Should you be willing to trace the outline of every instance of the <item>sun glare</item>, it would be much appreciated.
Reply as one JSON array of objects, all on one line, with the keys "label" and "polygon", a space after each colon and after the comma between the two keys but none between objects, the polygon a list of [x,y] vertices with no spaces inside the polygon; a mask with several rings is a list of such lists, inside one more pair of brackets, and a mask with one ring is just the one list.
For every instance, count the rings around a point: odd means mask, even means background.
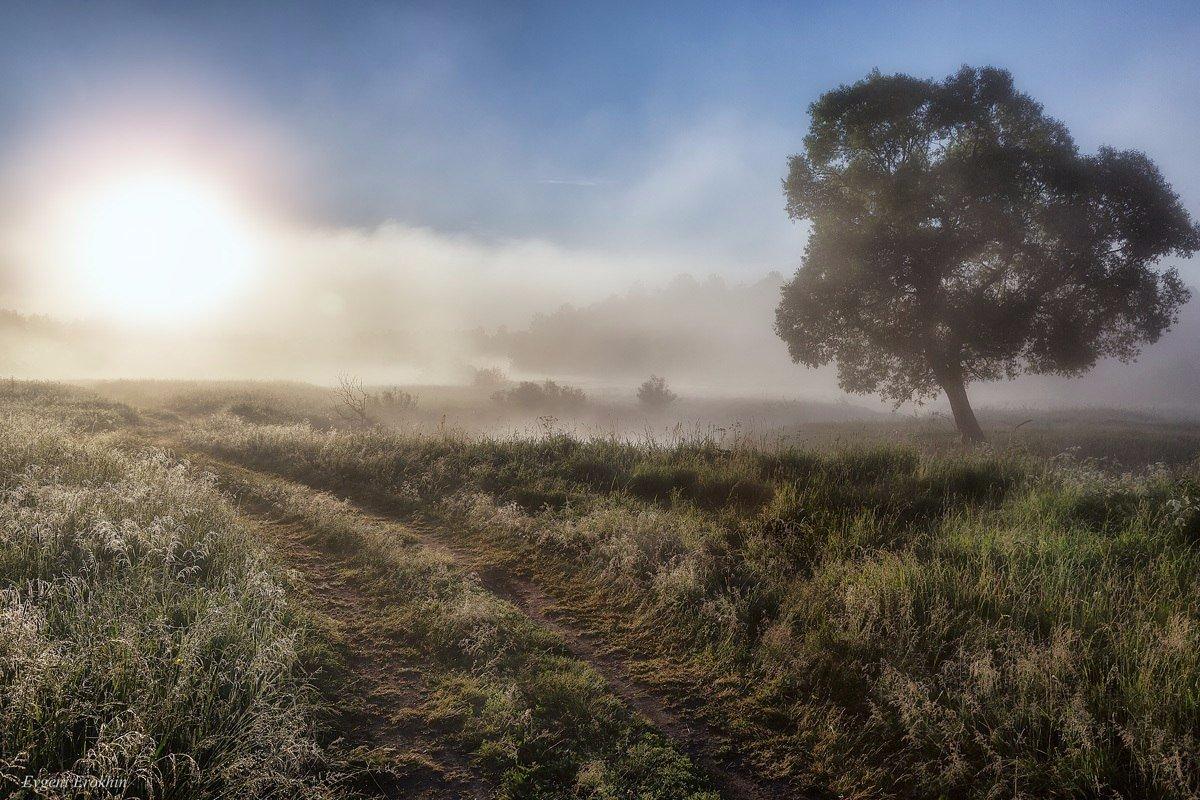
[{"label": "sun glare", "polygon": [[60,235],[70,280],[86,306],[106,317],[129,320],[158,321],[196,317],[212,310],[244,281],[255,265],[255,248],[246,221],[240,218],[234,205],[216,189],[184,174],[161,170],[126,175],[100,184],[80,196]]}]

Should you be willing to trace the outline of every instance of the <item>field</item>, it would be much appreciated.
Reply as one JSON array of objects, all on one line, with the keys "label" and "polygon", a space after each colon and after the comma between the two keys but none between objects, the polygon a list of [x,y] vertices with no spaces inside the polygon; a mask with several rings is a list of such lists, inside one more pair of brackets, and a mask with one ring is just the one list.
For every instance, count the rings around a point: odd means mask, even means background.
[{"label": "field", "polygon": [[506,410],[485,388],[367,392],[369,417],[349,418],[331,391],[298,384],[105,383],[84,388],[13,382],[2,387],[0,594],[0,780],[28,797],[92,777],[90,796],[235,797],[773,798],[778,797],[1200,797],[1200,424],[1110,411],[982,414],[993,448],[961,448],[944,420],[726,401],[667,416],[637,416],[616,402],[585,417]]}]

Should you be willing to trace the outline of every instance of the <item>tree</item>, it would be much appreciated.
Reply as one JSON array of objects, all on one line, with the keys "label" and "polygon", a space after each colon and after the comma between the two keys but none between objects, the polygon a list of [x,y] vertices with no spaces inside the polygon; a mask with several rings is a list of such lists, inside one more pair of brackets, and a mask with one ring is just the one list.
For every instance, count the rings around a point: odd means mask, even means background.
[{"label": "tree", "polygon": [[472,386],[479,388],[492,388],[504,386],[508,381],[507,377],[502,369],[498,367],[492,367],[488,368],[478,368],[474,369],[472,380]]},{"label": "tree", "polygon": [[676,393],[670,390],[665,378],[657,375],[652,375],[638,387],[637,394],[638,399],[642,406],[652,411],[662,411],[674,402],[678,397]]},{"label": "tree", "polygon": [[783,186],[790,218],[811,221],[811,233],[799,271],[783,290],[775,325],[795,362],[813,367],[836,361],[841,387],[852,393],[878,392],[897,404],[947,394],[958,431],[970,442],[985,439],[965,392],[968,383],[1014,377],[1022,372],[1079,375],[1103,357],[1133,360],[1143,343],[1156,341],[1174,323],[1189,294],[1175,269],[1158,272],[1154,266],[1166,256],[1186,257],[1200,248],[1200,231],[1154,164],[1143,153],[1102,148],[1094,155],[1081,155],[1064,125],[1044,114],[1042,106],[1014,88],[1011,75],[1002,69],[965,67],[942,82],[872,72],[864,80],[824,93],[810,108],[812,120],[802,154],[792,156]]},{"label": "tree", "polygon": [[351,425],[368,427],[374,424],[369,408],[371,404],[371,397],[364,387],[360,378],[343,373],[337,376],[338,385],[334,390],[338,414]]},{"label": "tree", "polygon": [[513,388],[495,392],[491,398],[499,404],[513,407],[526,411],[563,412],[577,412],[587,404],[586,394],[579,388],[559,384],[552,380],[545,380],[541,384],[530,381],[523,381]]}]

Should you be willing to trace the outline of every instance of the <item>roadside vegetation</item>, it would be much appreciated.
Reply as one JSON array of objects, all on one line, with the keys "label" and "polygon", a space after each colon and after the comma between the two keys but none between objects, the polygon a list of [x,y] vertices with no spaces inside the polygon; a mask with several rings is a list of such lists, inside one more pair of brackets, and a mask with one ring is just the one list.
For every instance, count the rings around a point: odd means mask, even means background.
[{"label": "roadside vegetation", "polygon": [[899,446],[845,446],[828,451],[728,447],[704,438],[665,446],[552,434],[538,438],[487,439],[253,424],[220,414],[188,430],[188,442],[222,457],[439,521],[572,607],[578,618],[629,651],[643,680],[690,702],[696,713],[729,733],[760,772],[805,787],[859,796],[1196,796],[1200,791],[1200,695],[1200,598],[1194,577],[1200,567],[1200,491],[1193,468],[1150,467],[1131,475],[1067,457],[1049,460],[979,449],[930,454]]},{"label": "roadside vegetation", "polygon": [[305,652],[314,642],[310,623],[287,599],[285,577],[247,536],[234,512],[207,477],[158,453],[121,450],[110,435],[91,433],[111,429],[132,419],[128,408],[79,398],[75,392],[48,384],[10,384],[0,398],[0,742],[0,795],[35,796],[238,797],[339,797],[340,765],[327,754],[316,727],[321,705],[303,666]]},{"label": "roadside vegetation", "polygon": [[339,563],[348,580],[367,590],[372,601],[378,603],[377,615],[356,635],[402,642],[408,667],[418,669],[428,692],[421,706],[408,710],[426,725],[460,742],[496,782],[496,796],[503,798],[645,798],[649,800],[717,800],[689,760],[612,695],[600,674],[571,656],[555,636],[485,589],[475,576],[398,526],[360,513],[330,495],[288,482],[240,477],[229,484],[236,492],[269,504],[282,518],[301,523],[331,562]]},{"label": "roadside vegetation", "polygon": [[[153,796],[343,796],[376,792],[381,780],[402,787],[422,755],[359,747],[334,707],[354,710],[356,689],[339,663],[365,640],[393,642],[421,686],[397,716],[442,739],[504,798],[714,797],[712,787],[688,758],[619,700],[601,676],[549,631],[483,587],[473,569],[519,576],[551,596],[570,625],[621,655],[629,675],[729,741],[728,750],[746,770],[806,792],[868,797],[1200,796],[1200,590],[1200,480],[1181,436],[1170,465],[1119,466],[1117,460],[1082,458],[1082,451],[1137,458],[1145,430],[1176,441],[1174,424],[1146,422],[1137,433],[1093,419],[1059,431],[1082,447],[1047,459],[1014,429],[1008,451],[869,443],[796,448],[729,434],[631,442],[558,433],[501,438],[295,421],[313,402],[276,385],[267,393],[161,390],[178,410],[143,412],[60,385],[9,382],[0,387],[0,626],[0,778],[10,790],[25,779],[122,778],[132,793]],[[370,600],[353,632],[307,608],[298,575],[249,520],[262,514],[294,524],[340,576]],[[478,561],[463,565],[382,517],[365,514],[336,498],[349,497],[388,516],[434,525]],[[130,438],[137,430],[218,458],[204,469],[188,466]]]},{"label": "roadside vegetation", "polygon": [[[461,796],[440,781],[441,766],[426,746],[453,751],[490,797],[519,799],[640,797],[649,800],[716,800],[717,795],[691,761],[613,694],[604,679],[549,632],[482,587],[476,576],[404,531],[308,487],[212,464],[193,466],[129,438],[133,410],[54,384],[10,383],[0,393],[0,725],[0,794],[32,797],[355,797],[412,792],[432,798]],[[403,656],[368,668],[384,680],[373,699],[384,718],[364,718],[362,684],[346,664],[378,654],[381,641]],[[352,588],[354,605],[333,616],[310,607],[309,580],[330,575]],[[310,576],[271,532],[279,519],[300,532],[328,569]],[[427,731],[411,750],[402,737],[371,738],[368,728]],[[386,679],[400,673],[419,677],[394,685]]]}]

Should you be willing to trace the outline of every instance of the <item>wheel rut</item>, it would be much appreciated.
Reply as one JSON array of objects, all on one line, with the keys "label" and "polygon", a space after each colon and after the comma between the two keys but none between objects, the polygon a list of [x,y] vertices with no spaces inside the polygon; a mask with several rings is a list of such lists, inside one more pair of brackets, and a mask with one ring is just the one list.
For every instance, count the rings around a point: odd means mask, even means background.
[{"label": "wheel rut", "polygon": [[344,651],[341,682],[352,689],[353,700],[340,706],[334,725],[349,744],[371,750],[373,762],[383,760],[389,766],[382,770],[366,769],[356,779],[357,788],[378,796],[408,800],[484,800],[495,796],[495,791],[478,773],[469,754],[446,746],[446,738],[427,728],[417,711],[427,698],[420,672],[391,639],[370,633],[370,615],[383,607],[385,600],[359,587],[338,555],[316,544],[318,540],[303,524],[278,514],[266,503],[235,495],[234,500],[244,519],[263,540],[270,544],[284,562],[302,576],[304,605],[334,623]]},{"label": "wheel rut", "polygon": [[[330,491],[322,487],[311,486],[340,498],[363,519],[416,537],[423,546],[443,554],[463,568],[476,574],[485,589],[514,606],[531,620],[556,635],[571,655],[593,667],[606,681],[614,694],[657,728],[711,778],[723,797],[729,800],[780,800],[800,797],[789,786],[755,775],[731,752],[727,738],[709,725],[677,711],[671,698],[635,678],[623,657],[607,649],[599,636],[567,622],[560,613],[559,603],[532,581],[503,566],[493,563],[477,548],[434,526],[410,523],[394,511],[394,503],[384,496]],[[273,526],[263,532],[296,547],[296,563],[304,574],[333,589],[324,602],[347,607],[362,602],[361,592],[344,584],[334,567],[346,557],[314,546],[297,523],[273,518],[261,505],[245,509],[262,525]],[[148,439],[152,445],[179,451],[222,474],[262,476],[277,480],[281,476],[191,450],[171,436],[160,433]],[[357,675],[369,689],[367,703],[378,702],[389,693],[379,682],[379,675],[390,671],[388,655],[365,647],[355,656]],[[391,714],[385,703],[366,716],[374,721],[366,732],[385,740]],[[404,797],[484,797],[477,784],[457,788],[475,793],[455,795],[400,794]],[[396,688],[401,697],[413,689],[402,684]]]},{"label": "wheel rut", "polygon": [[779,800],[797,796],[789,787],[754,775],[728,756],[727,738],[703,722],[687,718],[674,709],[672,700],[637,679],[624,659],[609,650],[598,636],[566,622],[560,612],[560,604],[532,581],[500,565],[490,562],[479,549],[434,526],[407,522],[388,509],[387,498],[349,497],[342,493],[334,493],[365,519],[379,525],[390,526],[416,537],[422,545],[446,556],[462,567],[476,574],[485,589],[510,603],[531,620],[555,634],[574,658],[587,663],[605,679],[613,693],[668,737],[713,780],[723,797],[733,800]]}]

